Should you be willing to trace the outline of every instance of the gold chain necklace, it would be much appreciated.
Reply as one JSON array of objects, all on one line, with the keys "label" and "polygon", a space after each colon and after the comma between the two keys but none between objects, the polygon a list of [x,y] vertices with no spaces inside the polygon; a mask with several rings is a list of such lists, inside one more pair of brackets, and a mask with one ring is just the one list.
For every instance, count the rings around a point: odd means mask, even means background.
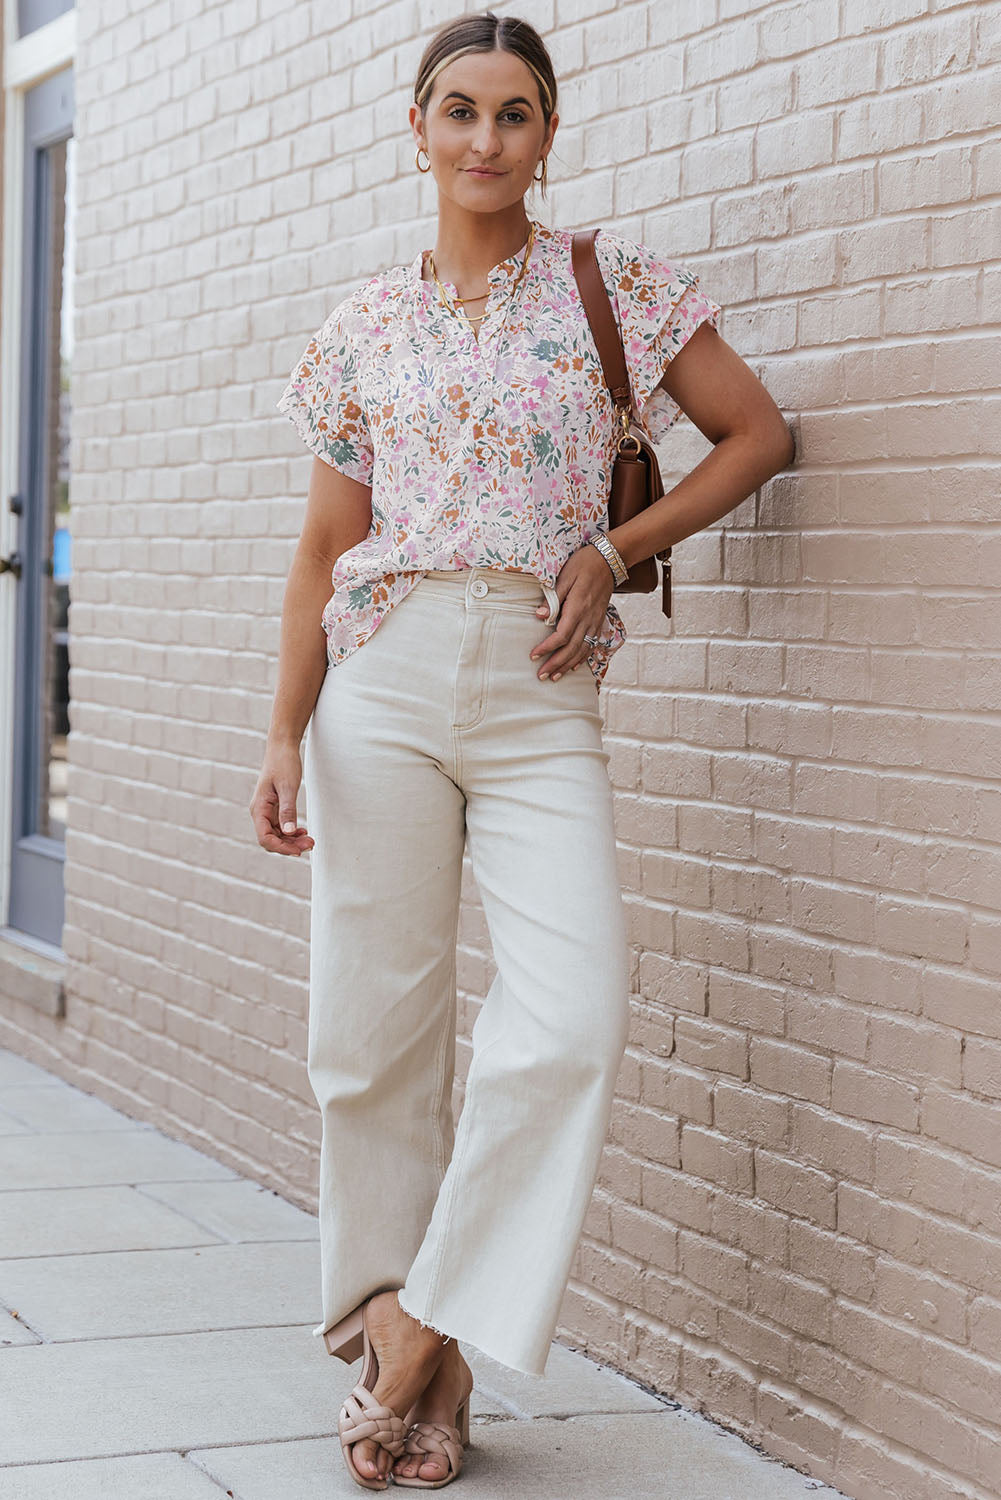
[{"label": "gold chain necklace", "polygon": [[[439,298],[443,305],[465,321],[471,332],[474,332],[472,325],[476,322],[481,322],[487,316],[486,311],[482,314],[471,317],[465,311],[464,306],[460,311],[449,296],[437,273],[433,251],[428,251],[429,265],[438,290]],[[526,273],[534,242],[535,228],[534,220],[530,223],[524,259],[517,276],[510,289],[508,301],[513,300],[519,286]],[[458,298],[459,302],[478,300],[474,297]]]}]

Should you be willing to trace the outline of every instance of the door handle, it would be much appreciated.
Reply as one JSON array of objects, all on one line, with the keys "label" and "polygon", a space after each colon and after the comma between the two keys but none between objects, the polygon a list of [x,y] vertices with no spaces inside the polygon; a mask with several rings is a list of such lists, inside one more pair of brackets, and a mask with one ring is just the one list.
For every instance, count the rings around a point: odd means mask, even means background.
[{"label": "door handle", "polygon": [[8,557],[0,557],[0,574],[7,572],[13,573],[16,577],[20,578],[22,570],[22,558],[20,553],[15,551],[11,553]]}]

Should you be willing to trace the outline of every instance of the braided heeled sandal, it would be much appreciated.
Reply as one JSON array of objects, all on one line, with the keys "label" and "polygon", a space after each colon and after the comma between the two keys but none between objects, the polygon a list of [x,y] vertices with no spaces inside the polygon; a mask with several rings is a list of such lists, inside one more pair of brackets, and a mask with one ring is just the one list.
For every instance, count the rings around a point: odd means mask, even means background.
[{"label": "braided heeled sandal", "polygon": [[457,1410],[457,1425],[452,1427],[440,1422],[415,1421],[410,1425],[403,1448],[404,1455],[421,1455],[422,1460],[433,1454],[443,1454],[448,1461],[449,1471],[444,1477],[432,1480],[415,1476],[401,1476],[392,1468],[393,1483],[405,1487],[440,1488],[454,1481],[462,1471],[465,1447],[469,1445],[469,1410],[472,1391],[472,1386]]},{"label": "braided heeled sandal", "polygon": [[353,1463],[352,1444],[370,1437],[396,1458],[402,1453],[408,1425],[416,1404],[408,1411],[406,1420],[397,1415],[389,1406],[375,1400],[372,1392],[379,1375],[378,1358],[371,1343],[365,1317],[368,1299],[323,1335],[328,1351],[351,1363],[363,1352],[364,1362],[358,1381],[342,1405],[338,1420],[338,1430],[345,1464],[352,1478],[361,1486],[371,1489],[386,1489],[389,1483],[387,1476],[369,1477],[361,1475]]}]

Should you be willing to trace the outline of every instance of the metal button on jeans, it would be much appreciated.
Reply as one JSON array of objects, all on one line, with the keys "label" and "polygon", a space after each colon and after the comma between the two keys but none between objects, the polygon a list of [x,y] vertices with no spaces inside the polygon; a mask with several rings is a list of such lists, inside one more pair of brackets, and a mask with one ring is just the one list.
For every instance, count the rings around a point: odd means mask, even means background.
[{"label": "metal button on jeans", "polygon": [[470,591],[473,596],[477,598],[482,598],[488,594],[488,585],[485,580],[478,578],[473,580],[470,586]]}]

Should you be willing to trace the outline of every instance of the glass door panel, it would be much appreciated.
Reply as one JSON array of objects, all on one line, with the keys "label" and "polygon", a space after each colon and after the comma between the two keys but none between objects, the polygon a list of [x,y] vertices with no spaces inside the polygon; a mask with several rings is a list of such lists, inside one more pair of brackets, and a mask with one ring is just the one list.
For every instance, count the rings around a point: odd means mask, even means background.
[{"label": "glass door panel", "polygon": [[10,927],[55,946],[61,946],[66,823],[69,656],[68,617],[71,582],[70,407],[73,314],[74,222],[76,150],[72,135],[73,91],[72,69],[48,78],[25,95],[23,294],[20,358],[19,489],[9,503],[19,518],[15,556],[6,561],[16,580],[15,702]]}]

